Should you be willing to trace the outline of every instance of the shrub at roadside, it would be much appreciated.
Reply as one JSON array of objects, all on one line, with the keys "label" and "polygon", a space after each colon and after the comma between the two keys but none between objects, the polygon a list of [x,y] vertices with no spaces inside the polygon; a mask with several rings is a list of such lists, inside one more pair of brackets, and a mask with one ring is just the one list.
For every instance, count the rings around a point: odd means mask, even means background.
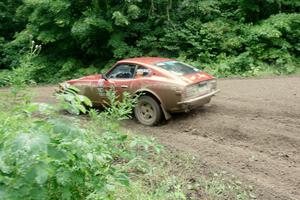
[{"label": "shrub at roadside", "polygon": [[[31,103],[27,101],[17,100],[11,104],[11,97],[5,99],[2,95],[0,108],[0,196],[4,199],[115,199],[119,198],[126,199],[140,199],[139,197],[146,199],[179,199],[184,197],[179,188],[159,196],[156,198],[155,190],[144,190],[139,182],[132,181],[133,175],[146,173],[150,169],[144,159],[150,156],[154,156],[160,151],[160,147],[151,140],[120,133],[117,123],[111,120],[111,116],[118,117],[123,119],[129,116],[131,107],[133,102],[127,99],[124,105],[115,106],[118,110],[104,112],[100,114],[94,110],[90,111],[91,120],[83,120],[70,116],[63,116],[58,114],[59,107],[46,104]],[[81,99],[88,104],[88,100],[74,94],[75,98]],[[82,111],[80,105],[78,109]]]}]

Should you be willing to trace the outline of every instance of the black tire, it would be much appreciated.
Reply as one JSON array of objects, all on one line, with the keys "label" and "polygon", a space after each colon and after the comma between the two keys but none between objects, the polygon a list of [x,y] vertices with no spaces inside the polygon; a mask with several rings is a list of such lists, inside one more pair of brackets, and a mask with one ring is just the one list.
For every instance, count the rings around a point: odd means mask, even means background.
[{"label": "black tire", "polygon": [[151,126],[158,124],[161,120],[162,116],[162,111],[159,104],[156,100],[149,96],[141,96],[137,104],[134,109],[134,113],[136,118],[140,123],[144,125]]}]

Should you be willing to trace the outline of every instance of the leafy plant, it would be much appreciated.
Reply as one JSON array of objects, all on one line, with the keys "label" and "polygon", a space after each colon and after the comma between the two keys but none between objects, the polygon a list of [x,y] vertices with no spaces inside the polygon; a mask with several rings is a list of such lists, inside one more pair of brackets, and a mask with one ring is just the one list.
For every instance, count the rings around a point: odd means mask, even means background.
[{"label": "leafy plant", "polygon": [[[130,93],[124,92],[121,97],[117,96],[116,93],[113,88],[112,89],[107,91],[106,94],[108,98],[109,102],[106,102],[105,111],[104,113],[112,119],[115,120],[122,120],[130,118],[132,113],[133,108],[134,108],[138,101],[139,95],[132,96]],[[120,101],[120,98],[122,98],[122,101]]]},{"label": "leafy plant", "polygon": [[[0,147],[0,190],[1,198],[9,199],[115,199],[124,196],[117,191],[127,191],[130,196],[135,196],[133,187],[142,187],[132,183],[131,177],[136,173],[145,173],[150,169],[144,159],[149,156],[153,156],[160,151],[161,147],[151,140],[122,133],[116,127],[116,119],[123,119],[129,116],[129,112],[123,110],[129,110],[131,104],[129,99],[113,107],[110,111],[99,113],[94,110],[90,111],[91,120],[82,125],[82,121],[70,116],[62,116],[57,111],[62,107],[53,105],[32,103],[24,99],[13,104],[0,103]],[[90,101],[85,97],[78,95],[75,88],[70,87],[68,91],[59,96],[60,100],[66,100],[72,111],[82,111],[80,104],[84,103],[89,105]],[[0,102],[8,100],[0,98]]]},{"label": "leafy plant", "polygon": [[78,115],[81,113],[87,113],[87,107],[91,107],[92,106],[92,102],[86,96],[80,95],[78,94],[79,90],[79,89],[73,86],[69,86],[61,91],[57,91],[55,95],[60,101],[61,108],[66,110],[73,114],[77,114]]}]

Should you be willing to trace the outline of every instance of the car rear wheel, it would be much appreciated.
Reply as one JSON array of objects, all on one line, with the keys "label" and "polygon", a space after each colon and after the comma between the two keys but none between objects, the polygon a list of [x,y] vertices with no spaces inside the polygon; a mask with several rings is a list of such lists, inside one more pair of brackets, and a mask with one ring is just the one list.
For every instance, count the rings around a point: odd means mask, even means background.
[{"label": "car rear wheel", "polygon": [[141,96],[134,110],[135,117],[136,117],[139,122],[143,124],[148,126],[152,126],[158,124],[160,121],[162,117],[162,111],[157,101],[151,97],[149,96]]}]

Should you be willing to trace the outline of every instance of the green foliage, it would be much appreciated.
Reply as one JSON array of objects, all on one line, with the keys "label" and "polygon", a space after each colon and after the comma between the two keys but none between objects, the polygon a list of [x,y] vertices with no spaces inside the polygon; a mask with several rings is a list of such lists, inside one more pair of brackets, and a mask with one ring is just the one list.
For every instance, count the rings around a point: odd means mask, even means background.
[{"label": "green foliage", "polygon": [[[22,198],[33,199],[80,199],[84,197],[94,196],[105,199],[112,199],[113,188],[117,185],[128,185],[129,183],[126,173],[117,168],[112,166],[113,161],[118,157],[120,150],[104,148],[109,144],[110,138],[101,138],[80,129],[79,126],[69,121],[58,121],[54,119],[46,121],[37,120],[24,127],[15,127],[7,130],[6,126],[1,128],[3,139],[1,142],[1,189],[2,197],[9,199],[18,199]],[[122,138],[113,137],[115,145],[122,143]],[[24,120],[21,116],[17,119],[8,118],[8,123],[12,120]],[[4,134],[4,128],[6,129]]]},{"label": "green foliage", "polygon": [[300,7],[300,3],[299,1],[289,0],[274,0],[260,1],[246,0],[242,0],[240,3],[240,7],[244,14],[243,14],[246,20],[247,21],[252,22],[256,22],[262,19],[265,19],[273,15],[283,12],[299,12]]},{"label": "green foliage", "polygon": [[67,86],[69,87],[63,90],[64,91],[59,91],[56,93],[56,97],[60,100],[61,104],[61,108],[66,110],[72,114],[74,114],[78,115],[81,113],[87,113],[87,107],[91,107],[92,106],[92,102],[86,96],[80,95],[78,93],[79,91],[80,90],[75,87],[71,86]]},{"label": "green foliage", "polygon": [[3,87],[9,85],[11,75],[11,71],[7,70],[4,70],[0,71],[0,87]]},{"label": "green foliage", "polygon": [[[137,104],[139,96],[137,95],[136,94],[133,98],[132,95],[126,92],[125,91],[122,95],[122,97],[118,97],[113,89],[112,89],[108,91],[107,90],[106,94],[109,100],[109,102],[107,102],[107,105],[104,114],[108,116],[110,120],[122,120],[126,119],[131,118],[132,111],[133,109],[132,108]],[[120,101],[120,98],[122,98],[122,101]]]},{"label": "green foliage", "polygon": [[4,0],[0,1],[0,69],[9,69],[8,65],[10,64],[12,58],[6,55],[10,53],[6,49],[6,44],[12,40],[15,33],[16,32],[20,31],[24,28],[24,24],[18,20],[17,19],[17,15],[16,17],[15,13],[17,9],[22,3],[22,1]]},{"label": "green foliage", "polygon": [[164,43],[169,52],[188,62],[195,63],[199,67],[204,69],[220,77],[225,77],[233,75],[252,76],[258,75],[262,72],[271,68],[274,74],[289,74],[294,72],[299,66],[299,52],[298,48],[299,44],[299,32],[300,22],[299,24],[300,14],[283,14],[285,13],[272,16],[256,25],[248,24],[242,25],[228,20],[220,19],[203,23],[203,22],[191,19],[186,21],[183,25],[171,28],[160,41]]},{"label": "green foliage", "polygon": [[[94,110],[90,111],[91,120],[83,122],[73,117],[59,115],[57,111],[61,108],[52,105],[35,103],[23,100],[12,104],[5,99],[1,95],[0,102],[0,187],[1,198],[6,199],[110,199],[139,199],[142,192],[144,199],[156,199],[152,191],[142,187],[142,183],[134,181],[131,177],[147,173],[150,169],[144,158],[152,157],[161,151],[161,147],[151,140],[122,133],[113,125],[117,122],[112,120],[111,113],[120,120],[129,114],[122,112],[129,107],[128,99],[117,107],[111,108],[121,110],[98,113]],[[72,91],[67,94],[73,94],[72,98],[67,97],[68,101],[80,110],[79,101],[89,104],[86,98],[82,99]],[[183,197],[178,185],[176,192],[167,191],[161,194],[161,199]]]},{"label": "green foliage", "polygon": [[300,30],[299,19],[300,5],[299,1],[287,0],[274,0],[262,1],[244,0],[240,1],[232,0],[152,0],[148,1],[144,0],[102,1],[101,0],[85,1],[56,0],[51,2],[44,0],[38,1],[34,0],[16,1],[5,0],[0,6],[2,13],[0,29],[0,67],[6,69],[17,68],[21,65],[28,49],[27,45],[28,41],[34,40],[43,46],[40,56],[30,60],[31,64],[31,79],[37,82],[57,82],[61,80],[77,77],[90,73],[98,73],[109,66],[115,61],[126,57],[147,56],[161,56],[179,58],[192,63],[198,63],[198,67],[203,68],[207,65],[216,76],[229,76],[233,75],[252,76],[268,70],[278,74],[288,74],[299,70],[299,46]]}]

